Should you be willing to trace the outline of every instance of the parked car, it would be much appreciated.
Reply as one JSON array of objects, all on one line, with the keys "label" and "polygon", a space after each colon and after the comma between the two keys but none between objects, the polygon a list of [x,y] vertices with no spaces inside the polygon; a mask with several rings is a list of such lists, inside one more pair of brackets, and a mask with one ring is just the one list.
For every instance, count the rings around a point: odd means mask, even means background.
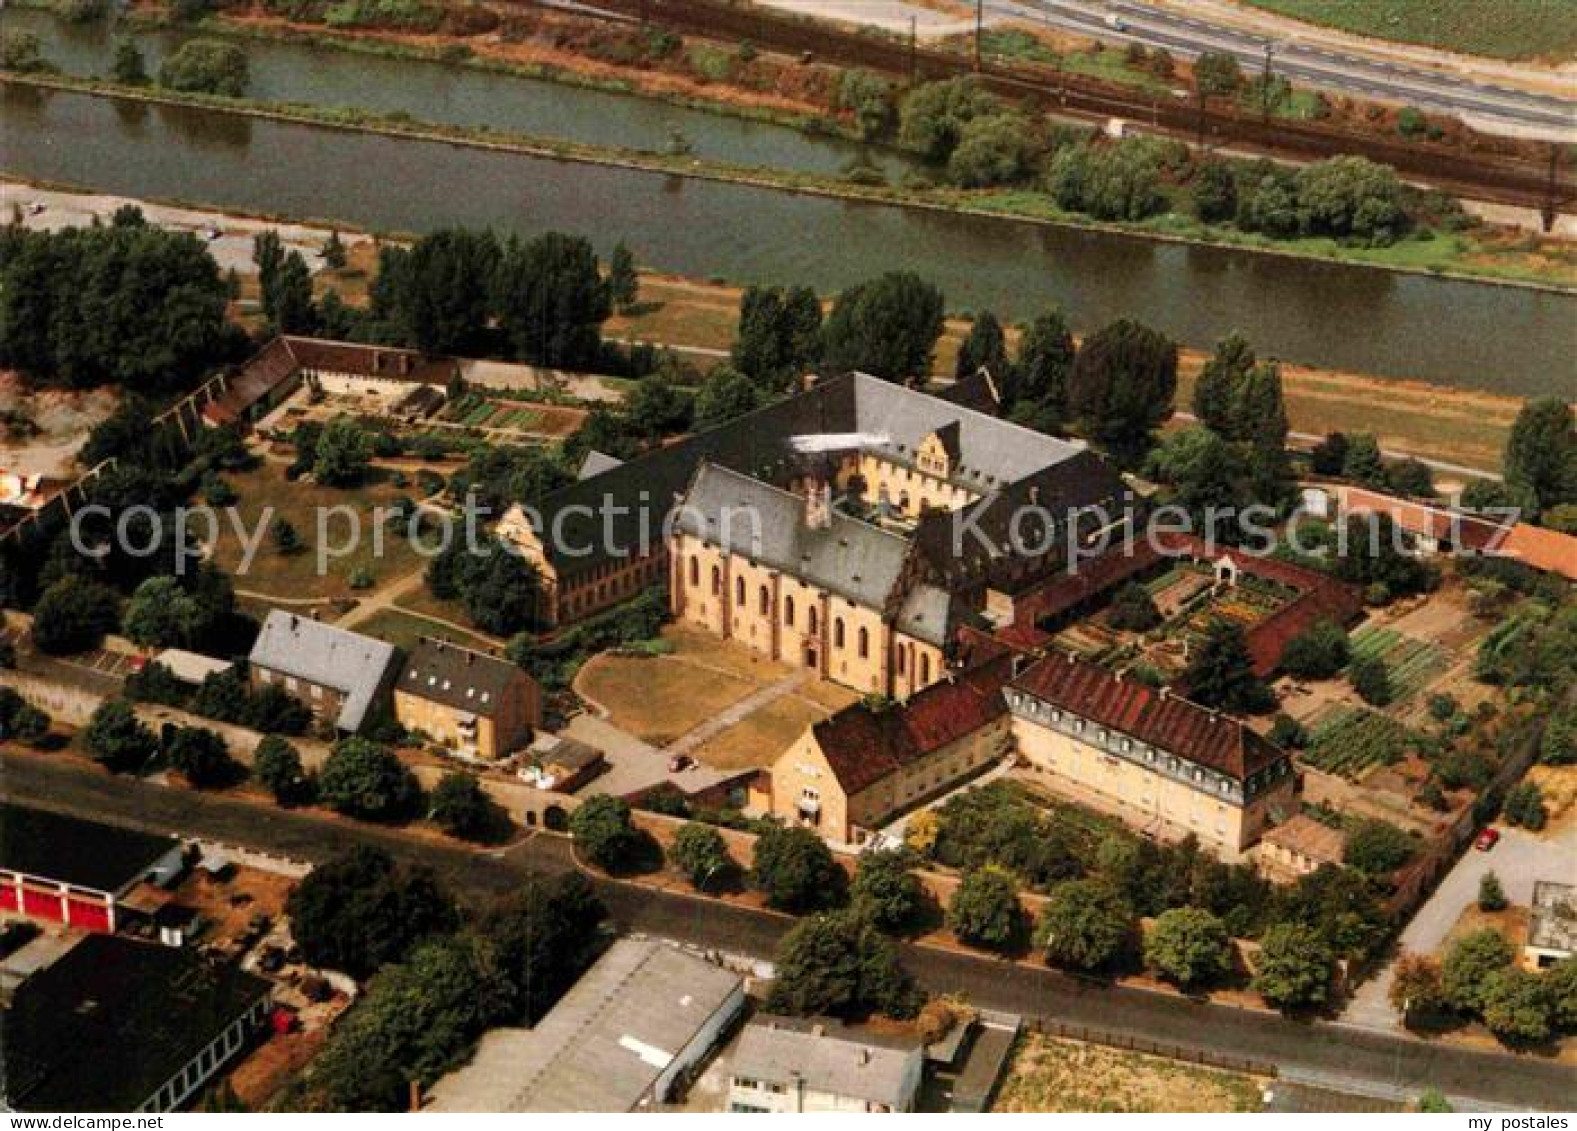
[{"label": "parked car", "polygon": [[690,767],[694,764],[693,760],[690,756],[683,754],[678,754],[671,757],[668,764],[668,771],[671,773],[679,773]]},{"label": "parked car", "polygon": [[1484,828],[1473,843],[1476,850],[1486,852],[1494,848],[1500,838],[1500,833],[1495,828]]}]

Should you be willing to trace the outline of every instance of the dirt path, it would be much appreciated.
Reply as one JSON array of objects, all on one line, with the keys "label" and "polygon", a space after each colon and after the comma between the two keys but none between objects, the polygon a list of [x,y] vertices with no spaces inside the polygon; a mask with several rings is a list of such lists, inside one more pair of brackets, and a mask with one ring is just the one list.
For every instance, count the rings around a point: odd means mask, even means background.
[{"label": "dirt path", "polygon": [[795,673],[768,685],[750,694],[670,743],[664,750],[669,756],[688,755],[709,741],[771,703],[792,693],[809,678],[806,673]]}]

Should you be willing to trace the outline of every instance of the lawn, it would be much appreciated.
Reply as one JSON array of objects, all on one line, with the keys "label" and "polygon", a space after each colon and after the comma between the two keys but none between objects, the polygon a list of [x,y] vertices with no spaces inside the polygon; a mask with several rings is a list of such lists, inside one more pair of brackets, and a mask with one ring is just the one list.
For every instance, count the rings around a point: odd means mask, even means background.
[{"label": "lawn", "polygon": [[427,636],[440,638],[484,652],[492,649],[493,645],[484,638],[461,633],[445,625],[440,625],[398,608],[382,609],[354,627],[357,632],[383,640],[405,650],[411,649],[421,637]]},{"label": "lawn", "polygon": [[1263,1083],[1255,1077],[1192,1065],[1154,1056],[1032,1034],[1022,1037],[992,1110],[996,1112],[1211,1113],[1260,1112]]},{"label": "lawn", "polygon": [[829,712],[819,705],[796,694],[788,694],[770,702],[697,749],[695,755],[699,761],[716,769],[725,770],[768,766],[811,725],[826,717]]},{"label": "lawn", "polygon": [[[265,532],[247,570],[242,573],[243,546],[228,515],[220,514],[221,527],[212,553],[215,564],[235,577],[236,589],[282,599],[341,599],[355,596],[348,579],[357,571],[365,571],[375,585],[403,575],[418,567],[421,559],[400,532],[384,531],[381,551],[374,538],[373,508],[386,507],[408,494],[374,471],[365,485],[344,489],[286,480],[282,466],[266,463],[246,472],[224,476],[239,496],[235,510],[250,539],[259,527]],[[301,550],[286,554],[278,549],[270,527],[277,518],[288,520],[300,539]],[[318,558],[320,546],[326,558],[320,572]],[[351,550],[353,529],[360,532]]]},{"label": "lawn", "polygon": [[641,657],[601,654],[586,662],[576,679],[575,688],[579,693],[608,710],[612,724],[656,746],[667,745],[750,694],[757,686],[752,682],[716,671],[704,672],[671,656]]},{"label": "lawn", "polygon": [[1247,0],[1253,6],[1290,17],[1361,35],[1503,59],[1516,59],[1536,57],[1568,58],[1577,53],[1577,5],[1570,0]]}]

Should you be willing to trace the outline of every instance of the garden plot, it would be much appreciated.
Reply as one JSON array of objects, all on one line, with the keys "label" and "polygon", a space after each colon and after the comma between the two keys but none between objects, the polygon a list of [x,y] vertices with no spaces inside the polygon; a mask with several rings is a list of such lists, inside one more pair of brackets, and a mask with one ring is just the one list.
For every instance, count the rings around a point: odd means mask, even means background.
[{"label": "garden plot", "polygon": [[1393,628],[1366,625],[1351,636],[1351,654],[1354,659],[1378,659],[1387,669],[1394,694],[1393,703],[1401,704],[1423,692],[1449,669],[1451,661],[1447,653],[1435,644],[1405,634]]},{"label": "garden plot", "polygon": [[446,406],[441,418],[445,422],[463,427],[496,432],[514,432],[526,436],[560,437],[574,432],[584,420],[585,414],[582,410],[560,405],[487,397],[473,391],[465,394]]},{"label": "garden plot", "polygon": [[1310,728],[1310,740],[1301,760],[1315,769],[1357,780],[1373,767],[1396,764],[1406,756],[1410,731],[1396,720],[1362,707],[1335,704],[1320,714]]}]

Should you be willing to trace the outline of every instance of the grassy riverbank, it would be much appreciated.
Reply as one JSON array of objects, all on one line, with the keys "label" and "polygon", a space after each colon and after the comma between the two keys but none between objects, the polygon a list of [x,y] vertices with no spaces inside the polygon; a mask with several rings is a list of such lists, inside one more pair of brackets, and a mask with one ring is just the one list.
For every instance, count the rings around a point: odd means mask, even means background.
[{"label": "grassy riverbank", "polygon": [[1323,238],[1279,240],[1203,222],[1175,211],[1137,222],[1101,222],[1058,208],[1047,194],[1023,190],[976,190],[853,182],[844,178],[743,166],[698,157],[606,146],[497,130],[419,121],[402,114],[384,115],[362,110],[178,92],[156,87],[127,87],[103,79],[55,74],[17,74],[0,71],[0,78],[16,83],[163,104],[191,106],[273,120],[636,169],[858,201],[1008,219],[1377,268],[1467,280],[1577,291],[1577,247],[1562,245],[1552,249],[1545,241],[1500,229],[1457,233],[1423,233],[1383,248],[1354,247]]}]

